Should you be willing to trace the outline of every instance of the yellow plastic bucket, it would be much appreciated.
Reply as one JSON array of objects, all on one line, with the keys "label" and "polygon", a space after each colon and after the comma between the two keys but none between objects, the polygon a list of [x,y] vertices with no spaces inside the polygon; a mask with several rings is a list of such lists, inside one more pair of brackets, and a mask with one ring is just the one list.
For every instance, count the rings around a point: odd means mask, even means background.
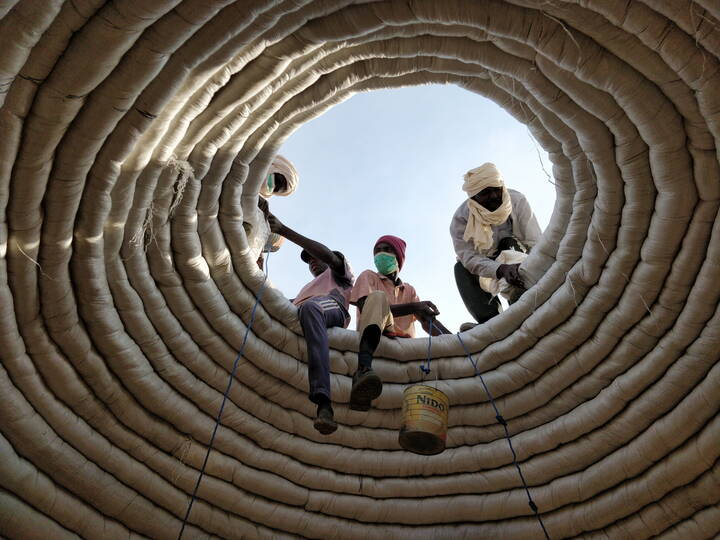
[{"label": "yellow plastic bucket", "polygon": [[399,444],[405,449],[416,454],[427,455],[440,454],[445,448],[447,430],[449,403],[447,396],[442,392],[428,385],[418,384],[405,388],[402,406],[402,422],[399,435]]}]

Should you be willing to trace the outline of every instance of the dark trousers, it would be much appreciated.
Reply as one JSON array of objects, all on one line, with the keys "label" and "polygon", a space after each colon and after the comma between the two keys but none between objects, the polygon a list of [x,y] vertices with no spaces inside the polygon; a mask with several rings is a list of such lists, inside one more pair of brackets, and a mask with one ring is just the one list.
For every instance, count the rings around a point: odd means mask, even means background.
[{"label": "dark trousers", "polygon": [[349,316],[348,312],[331,296],[321,296],[311,298],[300,305],[298,314],[301,326],[303,330],[307,345],[307,352],[309,372],[309,399],[316,404],[325,396],[328,400],[331,398],[330,387],[329,347],[327,329],[331,327],[342,327]]},{"label": "dark trousers", "polygon": [[474,319],[479,323],[483,323],[489,320],[498,314],[500,309],[500,302],[498,298],[485,291],[480,287],[477,275],[470,273],[459,260],[455,265],[454,270],[455,278],[459,293],[467,309]]},{"label": "dark trousers", "polygon": [[[457,286],[461,297],[467,309],[476,321],[481,324],[489,320],[495,316],[500,312],[500,301],[498,297],[494,297],[480,287],[477,275],[470,273],[459,260],[455,265],[454,272]],[[502,239],[499,243],[497,253],[509,249],[526,252],[525,247],[513,237],[507,237]],[[513,302],[517,299],[513,297]],[[489,257],[493,259],[496,257]]]}]

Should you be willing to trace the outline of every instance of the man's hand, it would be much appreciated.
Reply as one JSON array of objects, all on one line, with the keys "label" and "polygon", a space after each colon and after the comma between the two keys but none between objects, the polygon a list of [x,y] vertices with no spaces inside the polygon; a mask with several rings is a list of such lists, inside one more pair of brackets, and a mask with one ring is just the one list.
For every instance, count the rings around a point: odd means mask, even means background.
[{"label": "man's hand", "polygon": [[438,309],[431,301],[422,301],[415,304],[416,308],[414,312],[415,316],[420,322],[422,327],[429,335],[432,331],[432,336],[436,336],[444,334],[452,334],[436,317],[440,314]]},{"label": "man's hand", "polygon": [[261,197],[258,197],[258,208],[262,211],[264,215],[266,220],[268,219],[269,211],[269,204],[267,200]]},{"label": "man's hand", "polygon": [[498,279],[504,278],[508,284],[518,287],[525,288],[523,280],[519,273],[519,268],[520,264],[501,264],[496,271],[496,275]]},{"label": "man's hand", "polygon": [[271,232],[283,235],[282,234],[282,230],[284,227],[283,223],[270,212],[267,217],[268,222]]},{"label": "man's hand", "polygon": [[436,316],[440,313],[438,309],[432,302],[428,301],[421,301],[414,304],[414,313],[416,317],[420,320],[428,320]]}]

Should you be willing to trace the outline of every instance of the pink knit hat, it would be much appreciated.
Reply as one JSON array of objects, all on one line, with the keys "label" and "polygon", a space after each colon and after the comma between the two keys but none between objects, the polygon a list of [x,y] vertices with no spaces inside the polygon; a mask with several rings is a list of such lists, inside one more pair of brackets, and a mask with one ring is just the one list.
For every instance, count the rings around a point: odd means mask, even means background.
[{"label": "pink knit hat", "polygon": [[382,242],[389,244],[395,252],[398,261],[398,265],[399,269],[402,269],[405,258],[406,242],[400,238],[392,235],[383,235],[376,241],[375,246]]}]

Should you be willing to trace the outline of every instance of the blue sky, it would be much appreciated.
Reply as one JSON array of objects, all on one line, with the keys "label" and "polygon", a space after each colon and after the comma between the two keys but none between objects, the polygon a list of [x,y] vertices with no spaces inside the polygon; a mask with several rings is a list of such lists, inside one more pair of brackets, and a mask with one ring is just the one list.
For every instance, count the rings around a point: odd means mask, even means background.
[{"label": "blue sky", "polygon": [[[491,101],[458,87],[433,85],[371,92],[357,95],[302,126],[285,142],[280,153],[292,161],[301,175],[299,188],[291,197],[271,197],[270,208],[280,220],[295,230],[345,254],[357,276],[363,269],[374,268],[372,250],[375,240],[383,234],[393,234],[404,239],[408,244],[405,264],[400,276],[416,288],[421,299],[434,301],[440,311],[439,319],[452,331],[456,331],[461,323],[471,320],[456,289],[453,272],[455,256],[448,230],[452,214],[466,197],[461,188],[464,172],[487,161],[494,162],[502,172],[507,185],[526,194],[543,230],[547,226],[554,204],[555,192],[541,165],[541,157],[546,171],[552,171],[547,155],[532,138],[527,128]],[[312,277],[299,256],[300,248],[287,240],[279,251],[270,255],[269,272],[271,282],[290,299]],[[418,327],[418,336],[426,335]]]}]

